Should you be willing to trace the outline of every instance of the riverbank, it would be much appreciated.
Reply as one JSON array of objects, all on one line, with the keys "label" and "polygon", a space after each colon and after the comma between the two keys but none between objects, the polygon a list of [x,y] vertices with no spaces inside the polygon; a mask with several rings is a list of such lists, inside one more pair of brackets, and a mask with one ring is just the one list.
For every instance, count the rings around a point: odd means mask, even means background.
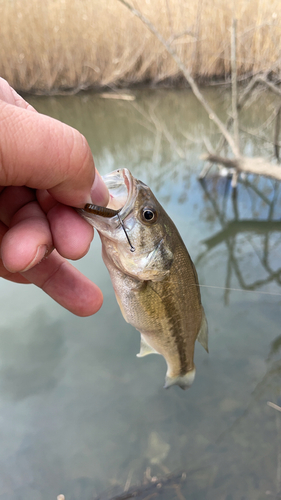
[{"label": "riverbank", "polygon": [[[55,93],[64,90],[76,91],[80,89],[120,86],[169,84],[175,86],[183,83],[179,69],[164,47],[139,19],[117,0],[102,2],[94,0],[47,0],[41,3],[37,0],[0,0],[1,31],[0,36],[0,75],[19,91],[39,93]],[[233,17],[237,17],[237,63],[240,76],[270,71],[279,76],[281,64],[279,50],[281,35],[281,4],[279,0],[236,0],[235,9],[225,0],[201,0],[172,2],[168,0],[147,0],[138,7],[171,45],[197,80],[226,80],[230,72],[230,29]]]}]

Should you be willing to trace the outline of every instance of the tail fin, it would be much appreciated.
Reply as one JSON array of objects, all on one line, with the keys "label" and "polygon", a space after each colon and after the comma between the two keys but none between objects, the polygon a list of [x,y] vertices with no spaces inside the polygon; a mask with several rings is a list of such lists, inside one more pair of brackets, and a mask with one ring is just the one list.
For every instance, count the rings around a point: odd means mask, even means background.
[{"label": "tail fin", "polygon": [[166,375],[164,388],[167,389],[172,386],[174,385],[178,385],[181,389],[185,390],[189,388],[192,384],[194,380],[196,371],[194,366],[194,370],[187,372],[185,375],[176,377],[170,377]]}]

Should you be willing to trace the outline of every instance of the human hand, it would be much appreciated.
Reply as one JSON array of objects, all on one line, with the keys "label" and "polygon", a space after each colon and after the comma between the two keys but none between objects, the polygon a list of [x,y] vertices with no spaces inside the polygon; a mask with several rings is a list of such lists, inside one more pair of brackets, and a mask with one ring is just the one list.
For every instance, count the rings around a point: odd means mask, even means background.
[{"label": "human hand", "polygon": [[54,119],[38,113],[11,88],[6,81],[0,78],[0,266],[0,277],[19,283],[33,283],[42,289],[65,308],[80,316],[87,316],[98,311],[102,304],[102,294],[99,288],[70,264],[66,259],[79,259],[87,253],[93,236],[93,228],[77,214],[73,207],[83,207],[86,202],[106,206],[108,201],[108,191],[96,170],[91,152],[85,138],[76,130]]}]

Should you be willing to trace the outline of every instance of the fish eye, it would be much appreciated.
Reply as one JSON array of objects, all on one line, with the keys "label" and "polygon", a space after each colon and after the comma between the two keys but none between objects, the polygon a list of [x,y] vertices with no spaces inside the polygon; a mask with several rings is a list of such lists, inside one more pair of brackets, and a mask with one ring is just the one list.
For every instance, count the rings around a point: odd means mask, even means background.
[{"label": "fish eye", "polygon": [[148,223],[152,223],[156,222],[158,216],[157,212],[154,208],[150,207],[144,207],[141,211],[141,218],[143,221],[144,222]]}]

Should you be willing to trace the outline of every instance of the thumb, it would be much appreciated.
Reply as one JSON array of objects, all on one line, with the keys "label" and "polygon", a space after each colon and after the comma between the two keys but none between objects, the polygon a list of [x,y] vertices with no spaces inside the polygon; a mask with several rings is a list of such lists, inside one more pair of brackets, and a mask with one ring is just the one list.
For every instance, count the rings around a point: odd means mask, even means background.
[{"label": "thumb", "polygon": [[47,189],[55,199],[62,203],[73,206],[82,207],[85,203],[93,201],[101,205],[106,205],[108,200],[108,191],[99,175],[95,176],[95,167],[91,151],[85,138],[76,130],[59,121],[28,109],[21,108],[0,100],[0,186],[25,186],[36,189]]}]

